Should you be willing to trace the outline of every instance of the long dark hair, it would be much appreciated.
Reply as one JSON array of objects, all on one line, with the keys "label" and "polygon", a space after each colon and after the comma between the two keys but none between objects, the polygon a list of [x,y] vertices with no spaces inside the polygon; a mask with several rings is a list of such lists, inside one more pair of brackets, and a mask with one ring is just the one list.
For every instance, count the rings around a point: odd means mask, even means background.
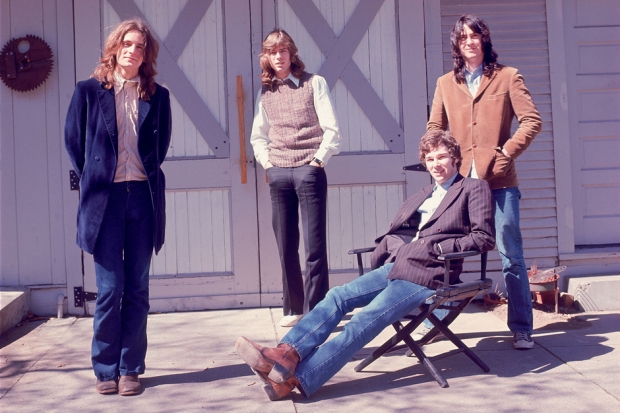
[{"label": "long dark hair", "polygon": [[266,36],[262,44],[261,54],[259,56],[259,62],[262,70],[261,77],[262,84],[267,86],[272,87],[272,80],[275,75],[275,73],[269,61],[269,53],[271,49],[281,46],[285,47],[289,50],[291,65],[291,73],[297,78],[301,77],[305,70],[305,66],[298,54],[298,50],[292,38],[286,31],[276,28]]},{"label": "long dark hair", "polygon": [[466,14],[459,17],[452,30],[450,36],[454,68],[453,69],[455,80],[459,83],[465,83],[465,63],[460,51],[459,44],[459,40],[464,32],[464,25],[470,28],[473,32],[481,35],[482,48],[484,55],[484,61],[483,74],[489,78],[495,70],[499,70],[501,66],[497,61],[498,54],[494,51],[491,40],[488,25],[483,20],[472,14]]},{"label": "long dark hair", "polygon": [[113,74],[116,67],[117,61],[116,57],[118,52],[122,46],[125,35],[130,31],[135,30],[143,34],[144,42],[144,49],[143,62],[139,69],[140,81],[140,99],[148,101],[155,92],[156,88],[154,78],[157,73],[155,68],[159,50],[159,45],[152,34],[149,25],[141,19],[137,18],[133,18],[122,22],[115,27],[108,37],[105,44],[103,55],[100,59],[100,62],[91,76],[104,84],[104,88],[109,90],[114,84]]}]

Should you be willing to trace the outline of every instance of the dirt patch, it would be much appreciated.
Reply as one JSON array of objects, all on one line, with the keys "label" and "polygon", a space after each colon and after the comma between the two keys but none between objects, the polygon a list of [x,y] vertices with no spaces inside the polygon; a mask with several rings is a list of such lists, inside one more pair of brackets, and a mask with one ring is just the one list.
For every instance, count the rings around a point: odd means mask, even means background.
[{"label": "dirt patch", "polygon": [[[557,315],[554,311],[554,305],[546,304],[540,304],[533,302],[533,312],[534,330],[548,330],[557,331],[582,329],[591,326],[591,323],[580,316],[578,311],[569,307],[560,307]],[[507,304],[488,305],[479,300],[478,305],[482,308],[493,313],[497,317],[505,322],[507,321]]]}]

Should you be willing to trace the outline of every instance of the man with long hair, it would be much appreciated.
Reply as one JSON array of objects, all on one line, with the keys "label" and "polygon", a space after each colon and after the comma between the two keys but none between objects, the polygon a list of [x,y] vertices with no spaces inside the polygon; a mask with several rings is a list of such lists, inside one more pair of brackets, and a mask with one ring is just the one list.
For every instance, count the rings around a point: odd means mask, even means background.
[{"label": "man with long hair", "polygon": [[[288,332],[276,348],[264,347],[242,336],[236,342],[237,353],[249,365],[264,384],[263,389],[271,400],[281,399],[297,387],[304,396],[309,397],[342,368],[354,354],[390,325],[417,308],[439,288],[443,286],[444,267],[437,257],[443,253],[470,251],[486,252],[494,247],[493,205],[489,185],[481,180],[465,178],[458,173],[461,156],[458,144],[447,131],[432,131],[426,133],[419,144],[420,158],[434,179],[436,184],[425,187],[402,204],[387,233],[376,240],[377,246],[371,258],[373,270],[345,285],[332,288],[324,299]],[[360,307],[340,333],[328,340],[344,316],[356,308]],[[464,260],[451,264],[450,284],[458,282]]]},{"label": "man with long hair", "polygon": [[165,177],[160,167],[165,158],[171,139],[171,114],[169,91],[154,82],[159,46],[147,24],[138,18],[121,22],[108,36],[100,62],[90,79],[78,83],[68,110],[65,126],[65,146],[75,171],[80,178],[80,196],[77,220],[77,244],[85,251],[94,255],[97,290],[91,358],[96,378],[96,390],[102,394],[134,395],[142,391],[138,376],[144,373],[147,344],[146,327],[149,308],[148,275],[153,249],[157,253],[163,245],[165,225]]},{"label": "man with long hair", "polygon": [[[462,175],[486,180],[490,186],[495,204],[496,241],[501,258],[508,299],[508,326],[512,332],[514,348],[529,349],[535,345],[531,337],[533,330],[532,306],[519,222],[519,200],[521,196],[518,186],[515,159],[524,152],[542,128],[542,120],[521,75],[517,69],[499,64],[491,43],[490,32],[486,23],[478,17],[469,14],[459,17],[451,32],[451,41],[454,70],[438,79],[427,130],[445,130],[449,127],[454,137],[459,143],[463,152],[463,162],[459,170]],[[511,123],[516,115],[520,127],[511,135]]]},{"label": "man with long hair", "polygon": [[[306,72],[294,41],[284,30],[275,29],[263,41],[260,59],[262,87],[258,94],[250,142],[257,160],[265,169],[268,177],[272,204],[272,223],[280,257],[283,285],[283,317],[280,321],[281,326],[290,327],[324,298],[329,288],[328,271],[326,222],[327,182],[324,168],[331,156],[339,152],[340,135],[334,108],[326,81],[323,77]],[[298,249],[300,237],[298,209],[301,210],[306,262],[305,274],[302,278]]]}]

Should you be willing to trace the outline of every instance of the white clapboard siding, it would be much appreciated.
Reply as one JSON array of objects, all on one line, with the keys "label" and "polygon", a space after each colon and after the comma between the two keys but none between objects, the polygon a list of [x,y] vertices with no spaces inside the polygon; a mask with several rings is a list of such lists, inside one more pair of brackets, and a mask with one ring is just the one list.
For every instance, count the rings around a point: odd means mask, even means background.
[{"label": "white clapboard siding", "polygon": [[[178,60],[179,65],[222,128],[226,128],[225,76],[222,7],[221,2],[213,1]],[[172,139],[167,158],[209,157],[214,155],[202,136],[182,108],[173,94],[171,94],[172,126]],[[187,2],[182,0],[170,1],[164,5],[148,0],[136,0],[135,2],[161,40],[165,38]],[[120,20],[113,8],[106,3],[103,9],[104,29],[103,37],[106,38],[111,30]]]},{"label": "white clapboard siding", "polygon": [[230,205],[230,194],[228,189],[216,190],[166,191],[166,213],[167,219],[165,244],[159,254],[153,258],[150,272],[151,276],[198,275],[232,273]]},{"label": "white clapboard siding", "polygon": [[[528,268],[535,260],[539,267],[556,266],[558,253],[553,140],[553,129],[551,111],[551,97],[545,0],[526,0],[522,2],[516,2],[512,0],[478,0],[473,4],[466,4],[461,0],[441,0],[444,72],[450,72],[453,67],[449,37],[450,31],[459,16],[466,13],[476,14],[488,23],[494,48],[498,54],[498,62],[519,69],[543,119],[543,129],[530,146],[518,159],[516,164],[519,178],[519,187],[522,194],[520,206],[522,235],[524,240],[524,253]],[[497,250],[489,254],[489,269],[495,271],[502,268]],[[466,269],[476,270],[476,264],[467,263]],[[515,119],[512,125],[513,133],[519,125]]]},{"label": "white clapboard siding", "polygon": [[[328,191],[328,247],[330,271],[339,270],[356,270],[357,263],[354,255],[349,255],[348,251],[352,249],[373,246],[375,238],[387,231],[399,207],[403,201],[403,185],[397,184],[390,185],[367,185],[330,187]],[[364,260],[364,267],[369,269],[369,253]]]},{"label": "white clapboard siding", "polygon": [[[396,121],[400,123],[400,106],[397,40],[395,0],[386,0],[353,55],[353,59],[383,102]],[[341,153],[352,152],[389,152],[388,147],[342,82],[338,80],[331,92],[334,101],[343,139],[341,143]],[[325,57],[287,2],[281,0],[278,4],[278,16],[279,26],[288,32],[295,41],[308,72],[317,72],[325,61]],[[342,0],[335,1],[313,1],[323,16],[331,26],[336,35],[340,35],[346,23],[357,6],[357,2]]]}]

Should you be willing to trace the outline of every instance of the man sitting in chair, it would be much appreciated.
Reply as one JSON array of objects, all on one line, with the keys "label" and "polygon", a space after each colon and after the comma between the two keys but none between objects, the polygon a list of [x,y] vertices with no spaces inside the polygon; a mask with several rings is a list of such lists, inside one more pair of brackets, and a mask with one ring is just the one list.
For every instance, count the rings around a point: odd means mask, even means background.
[{"label": "man sitting in chair", "polygon": [[[424,188],[402,204],[388,232],[376,240],[378,244],[372,256],[373,270],[347,284],[331,289],[323,300],[288,332],[276,348],[263,347],[242,336],[236,341],[236,350],[264,384],[263,389],[271,400],[282,399],[296,387],[304,396],[309,397],[342,368],[356,352],[365,346],[385,328],[417,308],[433,295],[435,290],[443,285],[443,262],[437,259],[440,254],[465,251],[489,252],[494,246],[495,233],[492,194],[486,181],[462,177],[458,172],[461,161],[460,148],[448,131],[430,131],[423,136],[419,146],[420,158],[437,183]],[[338,335],[326,341],[347,313],[358,307],[365,307],[353,316]],[[462,268],[462,259],[451,265],[450,284],[456,283]]]}]

